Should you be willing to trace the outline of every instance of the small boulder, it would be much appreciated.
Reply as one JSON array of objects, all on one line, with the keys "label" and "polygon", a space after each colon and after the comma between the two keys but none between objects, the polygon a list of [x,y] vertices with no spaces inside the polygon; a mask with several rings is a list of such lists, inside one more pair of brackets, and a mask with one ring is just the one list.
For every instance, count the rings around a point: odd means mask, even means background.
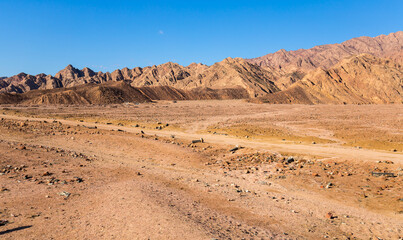
[{"label": "small boulder", "polygon": [[328,212],[327,214],[326,212],[325,218],[330,219],[334,219],[335,217],[333,213],[332,212]]}]

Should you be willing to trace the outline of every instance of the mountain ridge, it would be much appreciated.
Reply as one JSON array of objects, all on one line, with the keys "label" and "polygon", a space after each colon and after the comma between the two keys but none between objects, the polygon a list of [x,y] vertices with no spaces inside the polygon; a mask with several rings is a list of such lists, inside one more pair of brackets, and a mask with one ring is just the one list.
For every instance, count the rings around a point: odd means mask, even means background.
[{"label": "mountain ridge", "polygon": [[[92,86],[112,82],[122,82],[136,89],[147,87],[157,87],[151,91],[147,89],[148,93],[156,99],[163,99],[154,94],[160,94],[174,100],[244,98],[257,98],[249,101],[277,103],[306,103],[310,104],[323,103],[378,103],[403,102],[401,93],[403,74],[400,67],[403,62],[403,31],[382,35],[373,38],[367,37],[354,38],[339,44],[331,44],[318,46],[308,49],[301,49],[294,51],[286,51],[282,49],[274,53],[251,59],[233,58],[229,57],[210,66],[199,63],[192,63],[186,66],[171,62],[153,66],[117,69],[111,72],[96,72],[86,66],[80,70],[69,64],[53,76],[44,74],[32,75],[21,73],[8,78],[0,77],[0,93],[14,93],[21,94],[36,90],[54,90],[62,88],[73,88],[79,86],[92,85],[85,91],[92,91]],[[74,99],[79,102],[79,96],[82,92],[75,90],[67,98]],[[44,102],[53,102],[50,98]],[[350,84],[348,89],[345,88],[346,84]],[[378,98],[370,98],[368,94]],[[349,72],[344,70],[351,67]],[[356,82],[360,87],[355,86]],[[47,97],[51,96],[46,92]]]},{"label": "mountain ridge", "polygon": [[218,89],[232,87],[243,87],[249,92],[250,96],[259,96],[268,93],[274,92],[279,90],[273,83],[274,77],[272,73],[263,69],[257,68],[255,65],[251,64],[240,58],[227,58],[222,61],[209,66],[201,64],[191,64],[185,67],[178,64],[170,62],[159,65],[150,66],[144,68],[136,67],[132,69],[126,68],[116,70],[110,73],[95,72],[88,68],[84,68],[80,70],[70,65],[56,73],[55,76],[39,74],[35,76],[23,73],[18,74],[12,77],[0,80],[1,92],[10,92],[23,93],[31,90],[40,89],[50,89],[64,87],[72,87],[85,84],[93,83],[98,84],[113,81],[124,81],[129,83],[132,87],[153,86],[169,86],[187,90],[198,87]]},{"label": "mountain ridge", "polygon": [[267,54],[263,56],[245,60],[251,63],[264,67],[270,67],[270,68],[285,72],[291,72],[297,70],[297,69],[306,71],[321,67],[329,68],[344,58],[352,55],[356,55],[364,53],[368,53],[378,57],[382,57],[389,58],[399,63],[403,63],[403,31],[398,31],[387,35],[380,35],[372,38],[364,36],[348,40],[341,43],[320,45],[307,49],[301,49],[289,51],[282,49],[274,53]]}]

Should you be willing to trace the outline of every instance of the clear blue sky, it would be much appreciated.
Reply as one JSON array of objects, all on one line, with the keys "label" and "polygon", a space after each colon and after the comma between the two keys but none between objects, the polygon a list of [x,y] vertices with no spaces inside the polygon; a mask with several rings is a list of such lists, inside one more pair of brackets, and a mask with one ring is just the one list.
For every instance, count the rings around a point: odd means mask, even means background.
[{"label": "clear blue sky", "polygon": [[9,76],[22,72],[37,74],[43,72],[52,75],[69,64],[82,68],[87,66],[96,71],[111,71],[117,68],[155,65],[170,61],[185,65],[195,62],[200,62],[210,65],[227,57],[238,57],[249,58],[261,56],[281,49],[294,50],[301,48],[309,48],[320,44],[337,43],[359,36],[375,36],[403,30],[403,0],[368,0],[358,1],[350,0],[270,1],[246,0],[212,1],[208,0],[198,1],[125,1],[89,0],[71,1],[0,0],[0,76]]}]

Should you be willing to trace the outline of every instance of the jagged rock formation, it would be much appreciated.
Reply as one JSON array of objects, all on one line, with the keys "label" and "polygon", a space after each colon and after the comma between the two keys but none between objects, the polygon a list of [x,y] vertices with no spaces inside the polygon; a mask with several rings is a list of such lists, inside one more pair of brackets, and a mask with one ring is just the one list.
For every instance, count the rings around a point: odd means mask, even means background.
[{"label": "jagged rock formation", "polygon": [[263,67],[277,70],[283,73],[290,73],[297,70],[306,72],[315,69],[319,67],[328,68],[336,64],[344,58],[364,53],[368,53],[378,57],[388,58],[393,60],[398,63],[403,63],[403,31],[399,31],[388,35],[381,35],[373,38],[369,37],[360,37],[349,40],[339,44],[332,44],[317,46],[310,49],[301,49],[294,51],[287,51],[283,49],[271,54],[268,54],[264,56],[246,60],[249,62],[257,65]]},{"label": "jagged rock formation", "polygon": [[259,96],[279,90],[272,81],[276,78],[272,73],[247,62],[240,58],[234,59],[228,58],[209,67],[201,64],[192,64],[186,67],[170,62],[156,66],[141,68],[137,67],[132,69],[125,68],[120,70],[116,70],[111,73],[93,72],[90,68],[85,68],[81,70],[75,68],[71,65],[60,71],[54,77],[42,74],[35,76],[29,75],[22,73],[12,77],[1,80],[0,85],[2,92],[12,92],[21,93],[36,89],[48,89],[64,87],[71,87],[91,83],[99,84],[111,81],[124,81],[135,87],[150,86],[170,86],[176,88],[187,90],[195,88],[210,88],[214,89],[235,88],[241,88],[246,89],[250,97]]},{"label": "jagged rock formation", "polygon": [[21,93],[37,89],[50,89],[59,88],[63,86],[60,80],[51,76],[52,75],[39,74],[35,76],[23,73],[7,78],[0,79],[0,92],[12,92]]},{"label": "jagged rock formation", "polygon": [[368,54],[361,54],[344,60],[327,70],[320,68],[307,74],[303,79],[293,84],[286,90],[265,96],[254,100],[259,102],[274,103],[290,103],[313,104],[325,103],[328,104],[341,104],[345,103],[362,104],[403,103],[403,69],[401,65],[390,60],[377,58]]}]

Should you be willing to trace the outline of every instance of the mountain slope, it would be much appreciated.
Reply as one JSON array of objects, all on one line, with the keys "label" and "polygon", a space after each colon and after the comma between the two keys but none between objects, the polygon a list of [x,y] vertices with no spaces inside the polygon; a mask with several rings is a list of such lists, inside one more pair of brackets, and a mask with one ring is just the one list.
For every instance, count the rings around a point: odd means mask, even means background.
[{"label": "mountain slope", "polygon": [[373,38],[369,37],[360,37],[351,39],[340,44],[332,44],[317,46],[310,49],[301,49],[294,51],[286,51],[282,49],[274,53],[260,57],[246,60],[249,62],[259,66],[278,70],[283,73],[290,73],[297,70],[301,70],[305,72],[315,69],[319,67],[328,68],[336,64],[344,58],[354,55],[365,53],[368,53],[378,57],[388,58],[393,60],[398,63],[403,63],[403,31],[399,31],[388,35],[381,35]]},{"label": "mountain slope", "polygon": [[222,61],[215,64],[205,69],[198,74],[193,74],[174,85],[173,86],[178,88],[189,89],[201,87],[215,89],[234,88],[239,87],[244,89],[248,92],[250,97],[262,96],[268,93],[279,91],[278,87],[274,84],[275,76],[272,72],[265,70],[247,62],[243,59],[239,58],[227,58]]},{"label": "mountain slope", "polygon": [[403,69],[400,64],[397,64],[390,60],[377,58],[368,54],[362,54],[345,59],[331,68],[327,70],[320,68],[307,74],[303,79],[293,84],[286,90],[265,96],[256,101],[271,103],[296,103],[309,104],[328,103],[332,104],[353,103],[357,104],[364,103],[373,103],[377,104],[386,103],[403,103]]}]

